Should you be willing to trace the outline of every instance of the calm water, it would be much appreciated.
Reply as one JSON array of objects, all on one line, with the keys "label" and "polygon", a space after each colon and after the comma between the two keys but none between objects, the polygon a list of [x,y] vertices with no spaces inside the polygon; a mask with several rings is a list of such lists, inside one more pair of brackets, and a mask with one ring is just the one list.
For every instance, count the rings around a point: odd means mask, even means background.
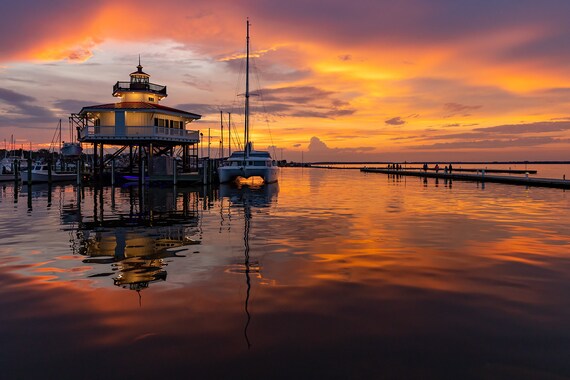
[{"label": "calm water", "polygon": [[418,178],[390,179],[386,176],[355,171],[284,168],[279,185],[227,187],[212,190],[131,187],[75,190],[73,186],[16,190],[8,183],[0,191],[0,366],[3,378],[362,378],[570,378],[570,194],[562,190],[520,187],[496,184],[423,182]]}]

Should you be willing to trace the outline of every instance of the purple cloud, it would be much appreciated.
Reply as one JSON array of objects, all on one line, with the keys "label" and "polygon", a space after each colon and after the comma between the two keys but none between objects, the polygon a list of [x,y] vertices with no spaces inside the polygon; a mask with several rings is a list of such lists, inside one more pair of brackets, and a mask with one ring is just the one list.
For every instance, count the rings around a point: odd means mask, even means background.
[{"label": "purple cloud", "polygon": [[385,124],[396,126],[402,125],[406,123],[406,121],[399,117],[400,116],[385,120]]}]

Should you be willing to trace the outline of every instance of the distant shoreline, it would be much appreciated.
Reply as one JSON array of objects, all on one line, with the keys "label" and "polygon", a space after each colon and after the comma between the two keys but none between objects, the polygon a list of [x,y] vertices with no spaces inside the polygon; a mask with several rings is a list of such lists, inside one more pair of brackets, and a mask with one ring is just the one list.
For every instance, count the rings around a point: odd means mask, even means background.
[{"label": "distant shoreline", "polygon": [[311,165],[338,165],[342,164],[349,165],[380,164],[391,164],[396,163],[401,164],[405,163],[406,164],[439,164],[443,163],[457,165],[471,164],[478,165],[501,164],[570,164],[570,161],[377,161],[355,162],[337,162],[328,161],[324,162],[310,162],[304,164]]}]

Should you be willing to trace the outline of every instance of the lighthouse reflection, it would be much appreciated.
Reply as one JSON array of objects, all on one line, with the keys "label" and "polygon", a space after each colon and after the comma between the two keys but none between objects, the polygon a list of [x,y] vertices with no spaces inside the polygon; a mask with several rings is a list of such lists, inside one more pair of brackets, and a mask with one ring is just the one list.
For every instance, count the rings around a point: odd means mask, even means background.
[{"label": "lighthouse reflection", "polygon": [[[196,191],[181,191],[171,188],[164,189],[160,188],[128,187],[130,188],[98,188],[90,189],[94,207],[90,210],[82,210],[80,200],[75,208],[69,205],[62,207],[62,224],[73,224],[72,248],[74,253],[85,256],[84,264],[101,264],[102,271],[91,275],[91,277],[112,277],[114,285],[133,290],[140,291],[154,282],[165,281],[167,277],[165,267],[171,258],[184,256],[179,254],[183,247],[201,243],[195,238],[198,230],[198,209],[200,194]],[[120,197],[122,202],[116,202],[115,197]],[[82,196],[80,192],[78,198]]]},{"label": "lighthouse reflection", "polygon": [[251,294],[252,278],[262,279],[262,267],[259,260],[250,258],[250,234],[252,226],[252,209],[265,207],[269,207],[275,200],[279,190],[278,183],[268,184],[259,184],[251,185],[239,184],[221,184],[219,194],[221,202],[222,215],[223,215],[224,203],[225,198],[229,200],[229,206],[227,212],[230,216],[232,209],[243,209],[243,246],[244,250],[243,259],[229,266],[227,272],[231,273],[244,275],[246,284],[246,293],[244,303],[244,309],[246,316],[246,321],[244,327],[244,336],[248,349],[252,346],[248,333],[248,329],[252,318],[249,308],[249,303]]}]

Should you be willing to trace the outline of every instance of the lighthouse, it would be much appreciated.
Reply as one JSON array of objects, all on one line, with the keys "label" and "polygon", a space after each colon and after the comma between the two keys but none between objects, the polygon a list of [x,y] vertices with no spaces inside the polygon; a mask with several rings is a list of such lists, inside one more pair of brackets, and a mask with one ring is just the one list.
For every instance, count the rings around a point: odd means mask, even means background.
[{"label": "lighthouse", "polygon": [[[118,102],[83,107],[79,113],[70,115],[70,121],[78,130],[79,141],[83,144],[92,144],[96,170],[95,174],[102,174],[109,161],[126,151],[129,153],[129,172],[140,172],[146,162],[147,174],[152,175],[159,157],[170,157],[171,164],[179,165],[183,171],[197,170],[197,148],[199,141],[199,131],[190,128],[190,124],[202,117],[198,114],[161,105],[160,101],[168,96],[166,86],[149,82],[151,76],[144,71],[139,59],[139,63],[134,72],[130,73],[130,81],[118,81],[113,87],[112,96],[117,98]],[[111,158],[105,156],[104,146],[113,147],[114,152]],[[176,155],[177,160],[173,161]]]}]

